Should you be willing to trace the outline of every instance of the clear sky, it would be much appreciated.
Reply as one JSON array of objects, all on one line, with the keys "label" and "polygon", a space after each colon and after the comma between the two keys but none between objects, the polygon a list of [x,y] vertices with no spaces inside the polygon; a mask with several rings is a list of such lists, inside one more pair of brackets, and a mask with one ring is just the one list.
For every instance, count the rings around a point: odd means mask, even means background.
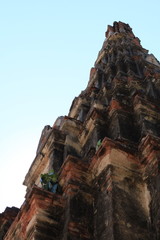
[{"label": "clear sky", "polygon": [[58,116],[67,115],[71,104],[74,97],[78,95],[86,86],[89,79],[90,68],[94,65],[95,60],[104,40],[104,34],[109,23],[111,26],[114,21],[122,21],[130,24],[136,36],[141,39],[142,46],[154,54],[157,59],[160,60],[160,29],[159,25],[160,21],[160,0],[136,0],[132,1],[124,0],[95,0],[67,1],[63,0],[59,1],[51,0],[6,0],[4,1],[0,0],[0,7],[0,111],[1,109],[0,127],[0,213],[4,210],[6,206],[15,206],[20,207],[24,200],[25,188],[22,183],[30,165],[34,159],[36,150],[42,129],[46,125],[52,125]]}]

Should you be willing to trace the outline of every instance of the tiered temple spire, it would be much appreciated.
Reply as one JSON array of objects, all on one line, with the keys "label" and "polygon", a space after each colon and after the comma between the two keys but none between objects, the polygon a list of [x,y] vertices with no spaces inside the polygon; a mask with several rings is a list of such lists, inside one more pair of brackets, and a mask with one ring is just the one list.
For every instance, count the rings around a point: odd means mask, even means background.
[{"label": "tiered temple spire", "polygon": [[[25,178],[24,183],[27,187],[26,199],[17,216],[4,237],[0,239],[10,240],[17,239],[38,240],[42,239],[49,240],[125,240],[160,240],[160,234],[160,190],[160,90],[160,64],[156,58],[140,45],[140,40],[133,33],[129,25],[121,22],[114,22],[113,26],[109,26],[105,36],[106,38],[96,60],[95,65],[91,70],[88,84],[85,90],[73,100],[68,116],[60,117],[55,121],[53,127],[47,126],[43,130],[38,147],[36,156]],[[53,168],[58,174],[58,193],[51,193],[41,188],[40,175],[49,172]],[[4,231],[2,223],[0,232]]]}]

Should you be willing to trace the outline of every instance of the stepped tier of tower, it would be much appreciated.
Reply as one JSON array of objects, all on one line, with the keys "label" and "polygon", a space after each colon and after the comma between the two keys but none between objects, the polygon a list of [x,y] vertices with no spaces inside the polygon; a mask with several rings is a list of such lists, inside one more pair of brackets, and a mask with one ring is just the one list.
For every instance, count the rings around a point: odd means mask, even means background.
[{"label": "stepped tier of tower", "polygon": [[[27,187],[26,199],[13,223],[9,228],[4,238],[0,239],[11,240],[17,239],[38,240],[42,239],[49,240],[132,240],[160,240],[160,234],[160,64],[156,58],[140,45],[140,40],[133,33],[129,25],[121,22],[114,22],[113,26],[109,26],[105,36],[105,40],[94,65],[90,72],[90,78],[86,89],[77,97],[73,101],[68,116],[58,117],[53,126],[46,126],[43,131],[38,146],[36,156],[25,178],[24,183]],[[49,172],[53,168],[58,174],[58,193],[51,193],[41,188],[40,175]]]}]

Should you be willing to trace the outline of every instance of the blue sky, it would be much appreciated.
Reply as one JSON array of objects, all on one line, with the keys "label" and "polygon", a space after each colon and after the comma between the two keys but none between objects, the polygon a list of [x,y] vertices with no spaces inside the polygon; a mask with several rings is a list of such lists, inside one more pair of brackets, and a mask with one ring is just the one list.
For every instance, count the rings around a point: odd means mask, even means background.
[{"label": "blue sky", "polygon": [[160,39],[159,17],[160,1],[156,0],[149,1],[145,0],[126,1],[80,0],[82,1],[64,0],[59,1],[49,0],[29,0],[27,1],[8,0],[4,1],[0,1],[0,103],[1,114],[0,135],[0,189],[1,193],[0,206],[0,212],[4,210],[6,206],[15,206],[19,207],[23,203],[25,192],[25,188],[22,183],[30,165],[34,158],[40,135],[42,130],[45,125],[52,125],[58,116],[67,115],[71,104],[74,97],[78,95],[86,86],[89,79],[90,68],[94,65],[95,60],[104,40],[104,35],[108,24],[112,25],[113,21],[122,21],[130,24],[136,36],[141,39],[142,46],[154,54],[156,58],[160,60],[160,51],[159,47]]}]

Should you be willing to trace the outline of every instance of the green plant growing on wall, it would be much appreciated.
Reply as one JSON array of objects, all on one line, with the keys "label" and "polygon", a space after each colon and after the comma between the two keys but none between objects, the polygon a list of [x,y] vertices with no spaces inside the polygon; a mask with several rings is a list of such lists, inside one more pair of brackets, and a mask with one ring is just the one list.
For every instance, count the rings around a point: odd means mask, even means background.
[{"label": "green plant growing on wall", "polygon": [[98,150],[102,143],[102,141],[103,140],[99,139],[96,145],[96,152]]},{"label": "green plant growing on wall", "polygon": [[58,183],[58,175],[53,171],[55,170],[52,170],[48,173],[41,174],[41,182],[42,188],[51,192],[55,193],[57,189]]}]

